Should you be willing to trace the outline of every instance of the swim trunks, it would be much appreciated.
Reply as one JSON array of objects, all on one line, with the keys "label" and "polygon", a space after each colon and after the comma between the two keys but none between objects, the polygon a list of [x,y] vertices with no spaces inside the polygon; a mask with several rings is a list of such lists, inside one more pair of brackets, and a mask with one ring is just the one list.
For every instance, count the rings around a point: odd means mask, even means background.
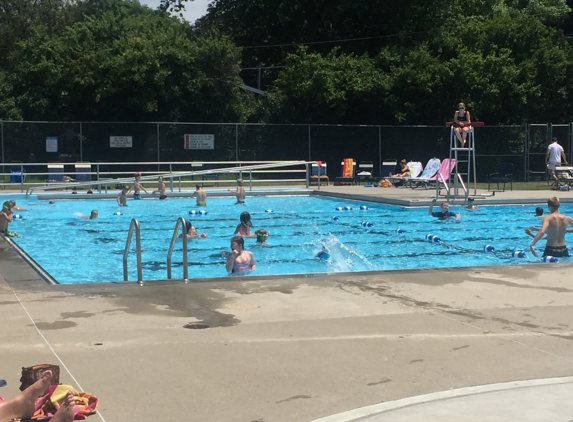
[{"label": "swim trunks", "polygon": [[543,256],[566,257],[570,256],[568,252],[568,250],[566,246],[546,246],[544,251]]},{"label": "swim trunks", "polygon": [[136,200],[141,200],[141,195],[139,194],[135,194],[134,192],[133,197],[133,199]]},{"label": "swim trunks", "polygon": [[167,198],[167,196],[165,195],[160,195],[159,198],[161,200],[163,200]]},{"label": "swim trunks", "polygon": [[196,204],[198,207],[205,207],[208,205],[206,203],[198,204],[200,203]]}]

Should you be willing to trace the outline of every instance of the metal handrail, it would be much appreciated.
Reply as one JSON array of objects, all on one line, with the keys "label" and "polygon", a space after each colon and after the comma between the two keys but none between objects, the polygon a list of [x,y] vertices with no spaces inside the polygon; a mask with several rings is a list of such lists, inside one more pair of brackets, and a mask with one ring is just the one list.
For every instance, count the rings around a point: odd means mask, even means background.
[{"label": "metal handrail", "polygon": [[187,238],[186,221],[183,217],[179,217],[176,223],[167,256],[167,278],[172,280],[171,261],[172,254],[177,238],[177,232],[180,226],[182,227],[182,231],[181,235],[182,239],[183,257],[183,277],[186,283],[188,280],[188,267],[187,244]]},{"label": "metal handrail", "polygon": [[137,270],[138,277],[138,281],[141,285],[143,283],[142,274],[141,251],[140,232],[140,228],[138,220],[134,217],[131,221],[129,229],[125,247],[123,257],[123,269],[124,281],[128,281],[128,269],[127,260],[131,242],[134,229],[135,229],[136,241]]}]

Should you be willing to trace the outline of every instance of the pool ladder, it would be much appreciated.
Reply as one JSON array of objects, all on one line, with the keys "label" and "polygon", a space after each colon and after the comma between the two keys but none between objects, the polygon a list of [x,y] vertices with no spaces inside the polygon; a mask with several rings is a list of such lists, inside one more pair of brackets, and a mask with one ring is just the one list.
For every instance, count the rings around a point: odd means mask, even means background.
[{"label": "pool ladder", "polygon": [[[139,284],[143,284],[142,273],[141,252],[140,229],[138,220],[134,218],[131,220],[123,256],[123,269],[124,281],[128,281],[128,269],[127,260],[134,231],[135,231],[136,241],[137,270],[138,282]],[[184,281],[188,282],[188,267],[187,244],[186,220],[181,216],[176,223],[170,245],[167,258],[167,275],[168,279],[172,278],[171,264],[172,262],[172,254],[177,238],[177,232],[180,226],[181,228],[182,235],[183,261],[183,273]]]}]

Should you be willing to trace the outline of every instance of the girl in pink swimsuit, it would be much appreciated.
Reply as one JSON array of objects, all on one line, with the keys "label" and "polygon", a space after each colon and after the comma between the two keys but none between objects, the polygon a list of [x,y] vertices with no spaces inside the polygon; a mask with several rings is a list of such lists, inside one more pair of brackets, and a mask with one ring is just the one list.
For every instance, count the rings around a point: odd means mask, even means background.
[{"label": "girl in pink swimsuit", "polygon": [[249,251],[244,250],[244,239],[240,236],[234,236],[231,240],[231,245],[232,253],[227,256],[226,266],[226,270],[235,274],[245,273],[256,268],[255,260],[253,254]]}]

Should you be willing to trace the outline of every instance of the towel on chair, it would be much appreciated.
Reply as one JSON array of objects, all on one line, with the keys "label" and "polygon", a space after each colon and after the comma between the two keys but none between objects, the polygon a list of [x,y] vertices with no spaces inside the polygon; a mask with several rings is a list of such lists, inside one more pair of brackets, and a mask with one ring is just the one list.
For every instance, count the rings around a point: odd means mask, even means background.
[{"label": "towel on chair", "polygon": [[342,177],[353,177],[353,173],[354,161],[352,158],[345,158],[343,161],[344,165],[343,163]]}]

